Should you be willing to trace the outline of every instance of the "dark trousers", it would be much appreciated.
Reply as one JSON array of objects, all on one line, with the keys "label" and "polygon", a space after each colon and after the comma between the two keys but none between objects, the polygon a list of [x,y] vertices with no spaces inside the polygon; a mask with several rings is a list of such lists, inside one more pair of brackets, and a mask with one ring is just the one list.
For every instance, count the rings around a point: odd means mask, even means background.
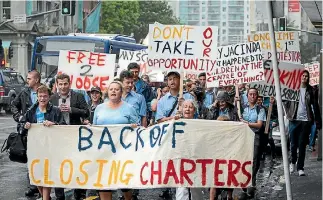
[{"label": "dark trousers", "polygon": [[262,151],[264,155],[266,153],[266,149],[269,142],[271,154],[272,158],[275,158],[275,151],[276,149],[274,141],[272,137],[272,130],[270,130],[268,134],[264,134],[263,137],[262,142],[264,143],[260,146],[262,146]]},{"label": "dark trousers", "polygon": [[33,190],[37,190],[38,192],[38,190],[37,186],[33,185],[30,184],[29,174],[27,171],[27,178],[29,186],[29,189]]},{"label": "dark trousers", "polygon": [[[297,170],[304,170],[304,165],[306,149],[306,145],[307,145],[309,141],[309,137],[311,129],[312,123],[309,121],[291,121],[289,127],[290,138],[291,146],[291,163],[295,165],[297,161]],[[299,152],[297,156],[297,148]]]},{"label": "dark trousers", "polygon": [[256,186],[256,176],[260,166],[260,162],[262,154],[263,147],[262,146],[264,142],[259,134],[255,134],[254,143],[254,151],[253,160],[252,177],[252,186]]},{"label": "dark trousers", "polygon": [[65,197],[64,188],[54,188],[55,194],[57,200],[65,200]]}]

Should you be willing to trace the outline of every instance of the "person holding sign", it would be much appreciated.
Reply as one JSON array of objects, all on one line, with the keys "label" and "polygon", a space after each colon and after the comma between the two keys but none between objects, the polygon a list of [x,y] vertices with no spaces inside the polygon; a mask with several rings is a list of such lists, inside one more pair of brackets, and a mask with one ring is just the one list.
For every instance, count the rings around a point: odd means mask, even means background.
[{"label": "person holding sign", "polygon": [[[36,90],[38,100],[26,113],[25,117],[22,121],[24,122],[24,129],[27,130],[31,128],[33,123],[43,124],[44,126],[49,127],[55,125],[62,124],[66,123],[63,120],[62,114],[59,108],[56,107],[49,103],[50,95],[50,91],[46,86],[42,85],[42,86],[38,87],[37,92]],[[41,195],[43,200],[50,200],[51,198],[50,199],[51,188],[49,187],[44,187],[38,186],[38,189]],[[32,175],[31,176],[31,178],[35,178]]]},{"label": "person holding sign", "polygon": [[[89,114],[88,106],[83,95],[78,92],[71,90],[71,83],[69,75],[62,73],[64,74],[58,74],[56,78],[56,83],[58,90],[58,92],[51,96],[50,102],[54,105],[59,107],[62,113],[64,120],[67,125],[81,125],[82,123],[81,119],[88,118]],[[74,195],[75,199],[78,200],[86,196],[86,190],[80,189],[74,189]],[[55,188],[55,192],[57,199],[61,200],[65,199],[65,194],[63,188]]]},{"label": "person holding sign", "polygon": [[[139,120],[138,114],[133,106],[122,100],[123,88],[123,84],[117,81],[112,81],[108,87],[108,98],[106,102],[102,104],[98,105],[94,112],[93,125],[100,125],[123,124],[131,124],[135,127]],[[100,200],[112,200],[112,191],[108,190],[103,191],[101,189],[99,192]],[[125,200],[132,200],[132,193],[130,189],[122,189],[124,196]]]},{"label": "person holding sign", "polygon": [[[180,118],[181,116],[177,114],[176,114],[178,106],[179,106],[179,101],[181,101],[184,99],[179,99],[180,85],[181,78],[179,73],[174,71],[172,71],[167,74],[167,83],[169,88],[169,92],[159,100],[157,104],[156,120],[159,124],[160,123],[170,120],[176,120]],[[166,188],[160,195],[160,197],[165,198],[167,198],[171,196],[171,192],[170,188]],[[185,98],[194,99],[194,97],[189,93],[187,93],[187,95],[183,97]]]},{"label": "person holding sign", "polygon": [[[169,88],[169,92],[158,101],[157,107],[156,120],[158,123],[162,123],[162,122],[174,119],[179,119],[180,116],[176,115],[179,99],[178,100],[180,88],[180,80],[181,82],[180,74],[177,72],[172,71],[167,74],[167,83]],[[188,95],[183,96],[185,100],[186,99],[194,99],[194,97],[189,93],[185,93]]]},{"label": "person holding sign", "polygon": [[[287,101],[284,105],[287,113],[285,114],[290,122],[289,130],[291,145],[291,155],[290,172],[293,173],[296,167],[296,161],[297,163],[297,169],[299,176],[305,176],[304,167],[305,156],[306,150],[306,146],[308,143],[312,124],[315,122],[318,130],[321,129],[321,118],[319,106],[318,101],[315,97],[313,89],[309,82],[310,75],[308,71],[304,70],[302,75],[302,79],[300,91],[299,102],[293,101]],[[312,105],[314,111],[312,111]]]},{"label": "person holding sign", "polygon": [[[239,120],[241,121],[248,125],[255,134],[254,141],[254,154],[253,158],[252,181],[252,186],[248,191],[244,188],[244,192],[247,192],[247,195],[253,197],[254,195],[255,190],[256,186],[256,176],[260,166],[260,162],[262,153],[261,150],[262,150],[261,145],[261,138],[264,133],[264,123],[266,119],[265,109],[257,105],[258,91],[257,89],[253,88],[249,88],[247,92],[248,102],[248,103],[247,107],[243,108],[242,118]],[[239,103],[240,100],[237,96],[235,100]]]},{"label": "person holding sign", "polygon": [[[192,188],[178,187],[180,188],[176,188],[176,200],[203,200],[203,192],[202,194],[203,189],[201,188]],[[183,103],[183,109],[182,114],[184,119],[194,119],[195,113],[197,109],[197,106],[194,100],[190,99],[189,100],[185,100]]]}]

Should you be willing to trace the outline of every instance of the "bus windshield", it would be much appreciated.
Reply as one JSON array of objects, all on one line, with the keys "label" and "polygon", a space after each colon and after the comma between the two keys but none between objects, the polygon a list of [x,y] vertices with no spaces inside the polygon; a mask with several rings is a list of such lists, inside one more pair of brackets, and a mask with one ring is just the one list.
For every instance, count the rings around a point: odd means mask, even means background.
[{"label": "bus windshield", "polygon": [[70,37],[66,39],[40,39],[35,43],[36,53],[33,57],[35,66],[32,68],[35,68],[41,73],[43,81],[47,81],[48,78],[52,78],[56,75],[57,71],[59,56],[59,51],[62,50],[88,51],[95,52],[105,53],[105,41],[79,39],[75,38],[71,39]]}]

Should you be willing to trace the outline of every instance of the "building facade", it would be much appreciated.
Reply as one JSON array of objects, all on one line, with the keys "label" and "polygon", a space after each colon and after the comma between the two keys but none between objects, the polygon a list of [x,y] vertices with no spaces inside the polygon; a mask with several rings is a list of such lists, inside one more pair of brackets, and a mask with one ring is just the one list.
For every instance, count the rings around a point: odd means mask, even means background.
[{"label": "building facade", "polygon": [[[55,35],[65,35],[72,32],[82,31],[83,27],[83,16],[86,16],[97,2],[96,0],[88,1],[76,1],[76,9],[75,16],[62,16],[59,10],[61,6],[61,0],[8,0],[6,1],[0,1],[0,38],[2,39],[5,52],[5,66],[12,68],[20,72],[24,76],[26,75],[30,67],[34,41],[36,37]],[[13,22],[14,17],[21,15],[27,15],[26,23],[17,23]],[[13,58],[8,59],[8,49],[10,45],[13,49]]]},{"label": "building facade", "polygon": [[181,1],[169,1],[169,4],[172,8],[174,12],[175,16],[179,18],[182,24],[195,25],[206,26],[204,25],[214,26],[218,26],[219,31],[218,45],[225,45],[237,43],[246,41],[246,37],[250,32],[250,1],[236,0],[220,0],[222,1],[203,0],[199,1],[195,0],[183,0]]}]

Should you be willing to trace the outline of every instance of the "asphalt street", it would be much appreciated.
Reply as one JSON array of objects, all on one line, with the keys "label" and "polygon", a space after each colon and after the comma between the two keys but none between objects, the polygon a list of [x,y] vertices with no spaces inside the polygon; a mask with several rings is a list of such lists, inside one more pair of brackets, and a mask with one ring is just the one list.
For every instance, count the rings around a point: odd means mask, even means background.
[{"label": "asphalt street", "polygon": [[[27,173],[27,168],[26,164],[15,163],[10,161],[6,153],[0,153],[0,200],[36,200],[36,197],[30,198],[26,198],[24,194],[28,188]],[[257,191],[254,199],[260,200],[265,199],[285,199],[285,194],[284,190],[285,182],[283,172],[282,158],[277,158],[275,162],[271,162],[268,156],[267,158],[261,165],[257,178]],[[15,131],[16,124],[10,115],[7,115],[1,112],[0,115],[0,145],[2,146],[4,140],[8,137],[9,133]],[[161,193],[161,189],[149,189],[145,190],[140,190],[139,200],[161,200],[158,195]],[[240,197],[242,190],[240,189],[234,189],[234,199],[242,199]],[[66,200],[73,200],[72,191],[66,190]],[[313,170],[310,176],[321,177],[321,172],[318,174]],[[322,185],[322,181],[320,177],[312,183]],[[204,194],[204,199],[207,200],[209,194],[206,188]],[[89,200],[96,200],[99,198],[95,196],[91,196],[86,199]],[[118,200],[116,191],[113,195],[115,200]],[[53,200],[55,200],[55,195],[52,194]],[[299,181],[293,180],[294,184]],[[175,189],[173,189],[173,193],[175,193]],[[172,199],[175,199],[174,194]],[[322,197],[322,194],[318,195]]]}]

